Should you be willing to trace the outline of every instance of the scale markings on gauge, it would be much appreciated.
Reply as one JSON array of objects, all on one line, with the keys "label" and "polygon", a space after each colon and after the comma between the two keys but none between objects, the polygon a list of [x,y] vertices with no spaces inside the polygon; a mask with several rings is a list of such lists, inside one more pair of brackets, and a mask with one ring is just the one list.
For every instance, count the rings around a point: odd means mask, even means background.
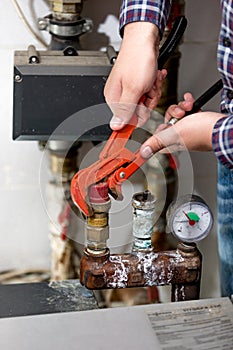
[{"label": "scale markings on gauge", "polygon": [[196,242],[201,240],[207,236],[211,229],[213,224],[213,217],[212,213],[210,209],[207,205],[202,198],[196,195],[186,195],[179,198],[176,202],[171,204],[168,210],[167,215],[167,219],[169,227],[172,233],[180,240],[184,242]]}]

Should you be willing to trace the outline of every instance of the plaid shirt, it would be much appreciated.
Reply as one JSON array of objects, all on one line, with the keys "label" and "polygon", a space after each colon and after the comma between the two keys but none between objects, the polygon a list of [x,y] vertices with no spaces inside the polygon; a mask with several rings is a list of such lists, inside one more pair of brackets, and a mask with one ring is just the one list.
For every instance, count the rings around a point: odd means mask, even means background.
[{"label": "plaid shirt", "polygon": [[[212,138],[213,149],[219,161],[229,168],[233,170],[233,0],[221,0],[222,10],[222,20],[221,29],[219,37],[218,54],[218,68],[222,78],[224,86],[221,102],[221,112],[227,115],[217,122],[214,128]],[[128,23],[136,21],[147,21],[153,23],[158,26],[161,34],[163,33],[169,13],[171,4],[171,0],[160,0],[156,1],[142,0],[122,0],[122,3],[120,15],[120,30],[123,35],[123,28]]]},{"label": "plaid shirt", "polygon": [[123,37],[123,29],[125,25],[131,22],[140,21],[144,21],[153,23],[158,26],[160,31],[160,35],[162,36],[167,20],[169,13],[171,5],[172,0],[156,0],[152,1],[146,0],[122,0],[120,15],[120,32]]},{"label": "plaid shirt", "polygon": [[221,29],[219,37],[218,52],[218,68],[221,75],[224,86],[221,102],[221,112],[227,115],[217,122],[214,128],[212,140],[214,152],[220,161],[222,163],[233,171],[233,0],[221,0],[222,12],[222,18]]}]

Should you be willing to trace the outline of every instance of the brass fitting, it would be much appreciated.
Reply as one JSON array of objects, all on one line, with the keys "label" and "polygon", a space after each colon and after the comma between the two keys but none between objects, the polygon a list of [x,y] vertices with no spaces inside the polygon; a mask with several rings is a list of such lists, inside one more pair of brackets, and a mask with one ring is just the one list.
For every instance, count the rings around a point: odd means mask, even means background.
[{"label": "brass fitting", "polygon": [[111,202],[108,195],[108,185],[105,183],[100,183],[102,184],[93,185],[89,193],[91,205],[93,211],[93,215],[87,218],[86,228],[87,248],[88,253],[94,255],[105,254],[107,247],[107,241],[109,237],[108,214],[109,210],[111,206]]},{"label": "brass fitting", "polygon": [[74,174],[77,169],[77,153],[75,152],[69,152],[65,155],[64,153],[50,151],[49,155],[50,167],[52,174],[56,175],[60,175],[63,181],[69,181]]},{"label": "brass fitting", "polygon": [[98,214],[99,213],[104,213],[105,215],[108,214],[109,211],[111,207],[111,201],[109,200],[104,203],[95,203],[91,202],[91,206],[94,213]]},{"label": "brass fitting", "polygon": [[56,12],[67,13],[80,13],[82,9],[83,0],[50,0],[51,6],[52,11]]},{"label": "brass fitting", "polygon": [[86,233],[88,244],[88,251],[95,251],[99,253],[102,251],[105,251],[106,247],[106,242],[109,237],[109,228],[108,226],[102,227],[95,227],[87,225],[86,228]]},{"label": "brass fitting", "polygon": [[74,21],[79,19],[82,11],[83,5],[83,0],[50,0],[50,7],[53,14],[53,18],[59,21]]}]

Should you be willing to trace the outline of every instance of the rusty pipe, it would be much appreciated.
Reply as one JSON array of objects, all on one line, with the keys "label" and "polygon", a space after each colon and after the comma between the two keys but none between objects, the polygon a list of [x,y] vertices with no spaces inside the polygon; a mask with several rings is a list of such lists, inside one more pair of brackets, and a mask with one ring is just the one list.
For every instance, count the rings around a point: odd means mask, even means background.
[{"label": "rusty pipe", "polygon": [[[176,250],[160,252],[156,253],[152,252],[134,252],[126,254],[110,254],[109,249],[103,254],[94,256],[85,249],[80,266],[80,281],[87,289],[102,289],[153,286],[172,285],[172,299],[178,301],[183,300],[198,299],[199,295],[201,271],[201,264],[202,258],[200,253],[195,244],[189,245],[180,243]],[[188,294],[185,294],[186,290]]]}]

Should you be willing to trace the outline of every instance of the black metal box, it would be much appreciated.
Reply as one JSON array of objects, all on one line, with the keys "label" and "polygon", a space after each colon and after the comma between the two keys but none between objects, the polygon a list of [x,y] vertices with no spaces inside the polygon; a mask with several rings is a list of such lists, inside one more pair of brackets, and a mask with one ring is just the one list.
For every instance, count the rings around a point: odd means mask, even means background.
[{"label": "black metal box", "polygon": [[111,112],[105,102],[103,94],[104,85],[112,67],[106,53],[99,51],[80,51],[77,56],[64,56],[63,51],[42,51],[38,52],[38,63],[29,63],[28,51],[16,51],[14,57],[14,79],[13,122],[13,140],[69,140],[74,141],[78,138],[82,141],[90,140],[95,141],[105,140],[110,135],[111,131],[108,125],[111,116]]}]

